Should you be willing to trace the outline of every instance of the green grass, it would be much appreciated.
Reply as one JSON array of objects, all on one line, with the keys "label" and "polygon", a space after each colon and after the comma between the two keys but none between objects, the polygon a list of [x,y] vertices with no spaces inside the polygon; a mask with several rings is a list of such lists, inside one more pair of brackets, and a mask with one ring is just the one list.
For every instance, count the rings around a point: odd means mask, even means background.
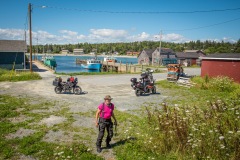
[{"label": "green grass", "polygon": [[36,80],[42,79],[39,74],[35,73],[28,72],[16,73],[14,72],[16,71],[1,69],[0,67],[0,82],[7,81],[15,82],[18,81]]},{"label": "green grass", "polygon": [[168,97],[163,104],[146,104],[144,109],[140,115],[141,119],[132,118],[130,126],[125,127],[124,131],[119,137],[121,144],[117,145],[114,150],[118,159],[240,159],[240,147],[239,143],[240,139],[240,126],[239,122],[240,104],[240,93],[239,91],[240,85],[235,83],[230,79],[225,77],[209,78],[204,78],[196,77],[192,80],[197,83],[196,86],[189,89],[177,86],[176,84],[163,81],[157,83],[158,87],[162,90],[162,94],[167,95]]},{"label": "green grass", "polygon": [[[188,88],[181,87],[167,81],[160,81],[156,83],[162,95],[166,97],[163,104],[146,103],[138,110],[132,111],[128,113],[115,110],[114,112],[118,121],[117,134],[114,138],[113,149],[116,159],[120,160],[141,159],[178,159],[182,160],[189,159],[240,159],[240,129],[239,119],[240,107],[240,85],[235,83],[230,79],[225,77],[209,78],[194,77],[192,80],[197,84],[194,87]],[[72,127],[74,120],[72,114],[76,114],[86,117],[94,117],[97,111],[90,111],[82,113],[71,113],[66,104],[61,105],[58,110],[47,112],[51,107],[58,105],[58,102],[35,102],[26,98],[22,98],[5,95],[0,95],[0,149],[0,159],[19,159],[19,155],[28,156],[38,159],[101,159],[101,157],[92,154],[82,142],[92,143],[93,139],[96,135],[94,128],[78,127]],[[43,137],[50,131],[63,131],[65,137],[73,133],[73,138],[72,142],[66,143],[54,143],[42,141]],[[47,126],[39,123],[43,118],[47,118],[52,115],[59,116],[67,118],[64,122],[51,126]],[[21,128],[34,130],[34,133],[22,138],[7,139],[7,135],[16,133]],[[11,119],[20,117],[21,115],[30,119],[17,123],[12,123]],[[40,112],[32,112],[37,109]]]},{"label": "green grass", "polygon": [[[77,138],[74,142],[68,143],[53,143],[42,141],[43,137],[50,131],[54,131],[63,130],[66,137],[71,131],[75,131],[71,124],[73,120],[72,116],[69,114],[69,110],[65,108],[60,109],[59,111],[49,112],[38,112],[34,113],[31,111],[38,110],[47,110],[51,107],[57,104],[53,103],[47,102],[42,102],[31,104],[32,102],[26,98],[22,98],[5,95],[0,95],[0,127],[1,125],[0,134],[0,159],[20,159],[19,155],[20,156],[29,156],[35,159],[45,160],[48,159],[87,159],[98,160],[103,159],[96,155],[92,154],[86,146],[81,142]],[[64,116],[67,118],[66,122],[50,127],[48,127],[45,125],[37,124],[44,118],[48,118],[51,114],[59,116]],[[34,131],[34,133],[23,137],[24,138],[5,138],[12,134],[15,134],[20,128],[25,129],[30,129]],[[11,119],[19,118],[21,116],[31,119],[16,123],[11,122]],[[81,128],[80,133],[82,132],[87,135],[93,132],[91,129],[85,128]],[[91,142],[91,137],[82,135],[83,140],[87,139]]]}]

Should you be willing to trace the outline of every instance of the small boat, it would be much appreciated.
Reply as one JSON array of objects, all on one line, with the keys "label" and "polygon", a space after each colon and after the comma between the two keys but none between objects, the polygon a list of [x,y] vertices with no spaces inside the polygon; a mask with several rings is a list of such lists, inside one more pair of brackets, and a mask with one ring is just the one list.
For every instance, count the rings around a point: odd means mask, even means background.
[{"label": "small boat", "polygon": [[108,56],[106,57],[104,57],[104,61],[107,62],[117,62],[116,58],[111,56],[112,57]]},{"label": "small boat", "polygon": [[86,64],[82,63],[81,65],[84,69],[95,70],[100,70],[102,66],[101,61],[97,59],[88,59],[87,61],[86,59]]},{"label": "small boat", "polygon": [[45,65],[52,68],[55,68],[57,65],[55,58],[51,56],[48,56],[44,58],[44,63],[43,61],[44,65]]}]

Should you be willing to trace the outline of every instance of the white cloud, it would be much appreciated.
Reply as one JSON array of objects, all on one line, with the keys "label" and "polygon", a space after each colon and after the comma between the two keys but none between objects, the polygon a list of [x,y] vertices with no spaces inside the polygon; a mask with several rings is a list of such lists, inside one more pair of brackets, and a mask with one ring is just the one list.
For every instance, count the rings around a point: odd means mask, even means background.
[{"label": "white cloud", "polygon": [[105,37],[119,38],[126,37],[128,33],[128,32],[124,30],[120,30],[106,29],[90,29],[90,32],[92,35],[93,36],[99,37],[98,36],[106,38]]},{"label": "white cloud", "polygon": [[[91,43],[98,43],[119,42],[123,42],[146,41],[159,41],[160,39],[160,34],[152,35],[146,32],[141,32],[143,33],[133,35],[129,35],[128,31],[124,30],[104,29],[91,29],[89,30],[89,34],[83,35],[85,34],[78,34],[78,32],[63,29],[58,32],[58,34],[53,34],[46,31],[40,30],[32,32],[32,40],[33,44],[66,44],[71,43],[73,44],[86,42]],[[1,29],[0,27],[0,39],[20,40],[24,40],[24,30],[20,29]],[[167,34],[163,34],[162,37],[162,41],[180,43],[191,41],[191,39],[188,39],[182,35],[175,33],[171,33]],[[202,39],[201,41],[209,40],[213,41],[220,42],[223,40],[225,42],[230,42],[232,43],[237,41],[235,40],[230,37],[224,37],[221,39]],[[27,44],[29,40],[29,34],[27,30]]]},{"label": "white cloud", "polygon": [[66,34],[70,36],[77,36],[78,34],[78,32],[71,31],[67,30],[60,30],[59,32],[63,34]]},{"label": "white cloud", "polygon": [[7,39],[14,40],[12,39],[19,40],[23,40],[24,38],[25,33],[24,30],[20,29],[1,29],[0,27],[0,39]]}]

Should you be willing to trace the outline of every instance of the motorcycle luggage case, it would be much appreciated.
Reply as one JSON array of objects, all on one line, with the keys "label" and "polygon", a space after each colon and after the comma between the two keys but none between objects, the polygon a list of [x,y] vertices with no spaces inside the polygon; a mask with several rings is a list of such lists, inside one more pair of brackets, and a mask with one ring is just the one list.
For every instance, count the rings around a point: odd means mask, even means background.
[{"label": "motorcycle luggage case", "polygon": [[143,78],[147,78],[147,74],[146,73],[142,73],[141,76]]},{"label": "motorcycle luggage case", "polygon": [[58,86],[58,81],[54,80],[53,82],[53,86]]},{"label": "motorcycle luggage case", "polygon": [[130,81],[134,83],[137,82],[137,78],[131,78],[131,80]]}]

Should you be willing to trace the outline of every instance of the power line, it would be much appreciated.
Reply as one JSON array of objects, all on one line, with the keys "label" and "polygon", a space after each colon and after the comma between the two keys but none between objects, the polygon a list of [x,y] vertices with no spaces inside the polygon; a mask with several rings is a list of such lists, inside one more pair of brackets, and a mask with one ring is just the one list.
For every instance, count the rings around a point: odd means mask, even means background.
[{"label": "power line", "polygon": [[198,27],[186,29],[176,30],[163,30],[166,31],[184,31],[195,30],[199,29],[206,28],[219,25],[227,23],[234,21],[240,20],[240,18],[235,18],[237,19],[234,19],[222,22],[218,23],[205,26]]},{"label": "power line", "polygon": [[218,12],[233,11],[235,11],[240,10],[240,8],[235,8],[221,9],[207,10],[189,11],[115,11],[97,10],[90,10],[92,9],[86,10],[82,9],[66,8],[51,6],[46,6],[34,5],[34,7],[43,8],[58,9],[62,10],[66,10],[82,12],[94,12],[101,13],[118,14],[183,14],[200,13]]}]

